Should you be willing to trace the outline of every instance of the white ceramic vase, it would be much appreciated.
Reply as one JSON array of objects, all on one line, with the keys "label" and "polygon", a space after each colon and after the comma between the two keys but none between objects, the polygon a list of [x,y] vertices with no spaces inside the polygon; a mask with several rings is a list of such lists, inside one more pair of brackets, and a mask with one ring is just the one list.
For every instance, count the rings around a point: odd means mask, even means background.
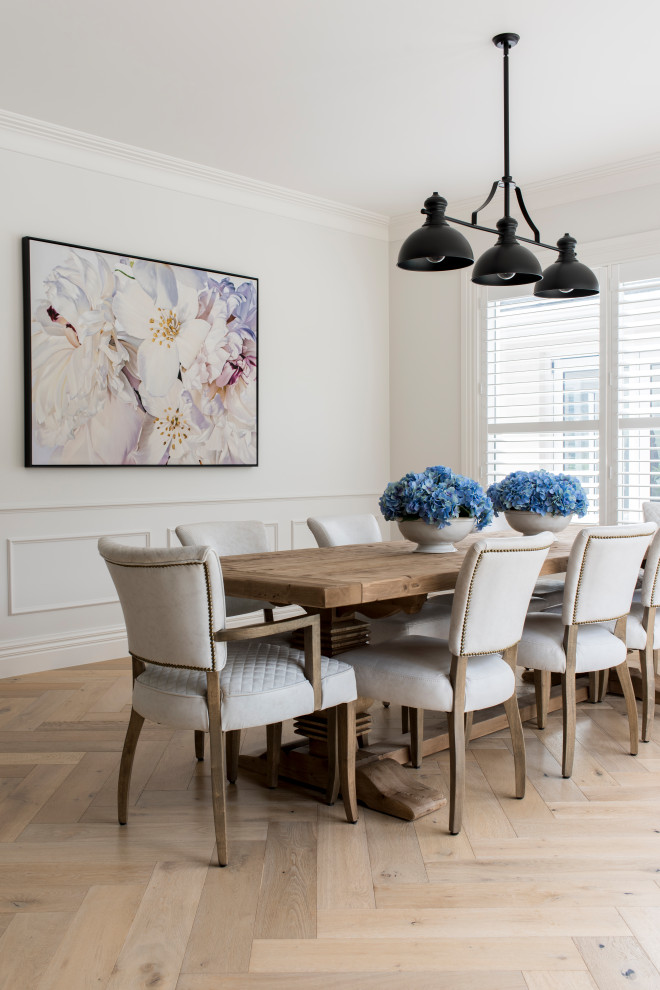
[{"label": "white ceramic vase", "polygon": [[454,544],[465,538],[474,528],[476,520],[472,517],[453,519],[444,527],[440,529],[422,519],[398,522],[398,526],[404,538],[418,544],[414,552],[427,553],[440,553],[457,552]]},{"label": "white ceramic vase", "polygon": [[524,535],[535,535],[542,532],[550,532],[555,534],[566,528],[574,518],[572,513],[566,516],[548,514],[544,515],[529,511],[515,510],[508,510],[504,513],[509,526]]}]

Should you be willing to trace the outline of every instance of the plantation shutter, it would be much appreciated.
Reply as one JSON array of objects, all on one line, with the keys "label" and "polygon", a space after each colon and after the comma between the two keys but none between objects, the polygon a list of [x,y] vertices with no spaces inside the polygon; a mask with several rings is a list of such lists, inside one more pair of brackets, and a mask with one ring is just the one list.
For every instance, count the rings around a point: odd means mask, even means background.
[{"label": "plantation shutter", "polygon": [[546,300],[532,296],[533,286],[524,286],[525,293],[496,298],[492,289],[486,305],[483,376],[487,439],[487,483],[500,480],[511,471],[544,469],[554,473],[564,472],[579,477],[589,499],[589,519],[597,519],[599,508],[599,477],[602,440],[600,389],[600,305],[598,296],[563,300]]},{"label": "plantation shutter", "polygon": [[642,502],[654,499],[660,501],[660,266],[657,262],[622,265],[619,272],[617,335],[618,351],[616,391],[618,447],[617,494],[618,517],[620,521],[635,521],[641,518]]}]

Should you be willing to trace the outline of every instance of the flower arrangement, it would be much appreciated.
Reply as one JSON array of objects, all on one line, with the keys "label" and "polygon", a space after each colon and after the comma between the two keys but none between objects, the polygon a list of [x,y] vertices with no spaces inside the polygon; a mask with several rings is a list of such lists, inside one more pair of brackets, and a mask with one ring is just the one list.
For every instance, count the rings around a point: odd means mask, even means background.
[{"label": "flower arrangement", "polygon": [[527,511],[541,515],[568,516],[574,513],[580,518],[586,514],[588,506],[587,496],[578,478],[561,473],[553,474],[543,470],[536,471],[516,471],[509,474],[502,480],[489,486],[487,493],[491,500],[496,514],[507,511]]},{"label": "flower arrangement", "polygon": [[479,484],[471,479],[456,473],[446,466],[433,466],[420,473],[410,472],[398,481],[388,484],[379,501],[379,505],[385,519],[389,521],[407,521],[421,519],[441,530],[456,518],[475,517],[477,530],[481,530],[493,520],[493,506],[490,499]]}]

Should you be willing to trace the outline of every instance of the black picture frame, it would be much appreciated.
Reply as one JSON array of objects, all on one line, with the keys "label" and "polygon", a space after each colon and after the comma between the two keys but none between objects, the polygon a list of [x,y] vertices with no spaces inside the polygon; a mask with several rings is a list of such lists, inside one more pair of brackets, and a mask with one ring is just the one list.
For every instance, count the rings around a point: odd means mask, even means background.
[{"label": "black picture frame", "polygon": [[259,414],[259,278],[141,256],[28,236],[22,237],[24,334],[25,465],[29,467],[253,467],[258,466]]}]

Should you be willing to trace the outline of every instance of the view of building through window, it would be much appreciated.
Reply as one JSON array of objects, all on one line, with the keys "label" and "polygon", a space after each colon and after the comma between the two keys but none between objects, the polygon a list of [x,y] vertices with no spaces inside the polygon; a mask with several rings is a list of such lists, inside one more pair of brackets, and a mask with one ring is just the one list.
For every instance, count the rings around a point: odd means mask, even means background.
[{"label": "view of building through window", "polygon": [[484,400],[487,482],[493,482],[515,469],[532,470],[538,468],[577,475],[588,493],[590,504],[589,519],[604,522],[639,520],[643,501],[660,498],[660,261],[656,277],[634,278],[634,265],[616,266],[602,272],[605,282],[616,286],[616,291],[574,300],[536,299],[527,286],[527,293],[487,300],[482,373]]}]

